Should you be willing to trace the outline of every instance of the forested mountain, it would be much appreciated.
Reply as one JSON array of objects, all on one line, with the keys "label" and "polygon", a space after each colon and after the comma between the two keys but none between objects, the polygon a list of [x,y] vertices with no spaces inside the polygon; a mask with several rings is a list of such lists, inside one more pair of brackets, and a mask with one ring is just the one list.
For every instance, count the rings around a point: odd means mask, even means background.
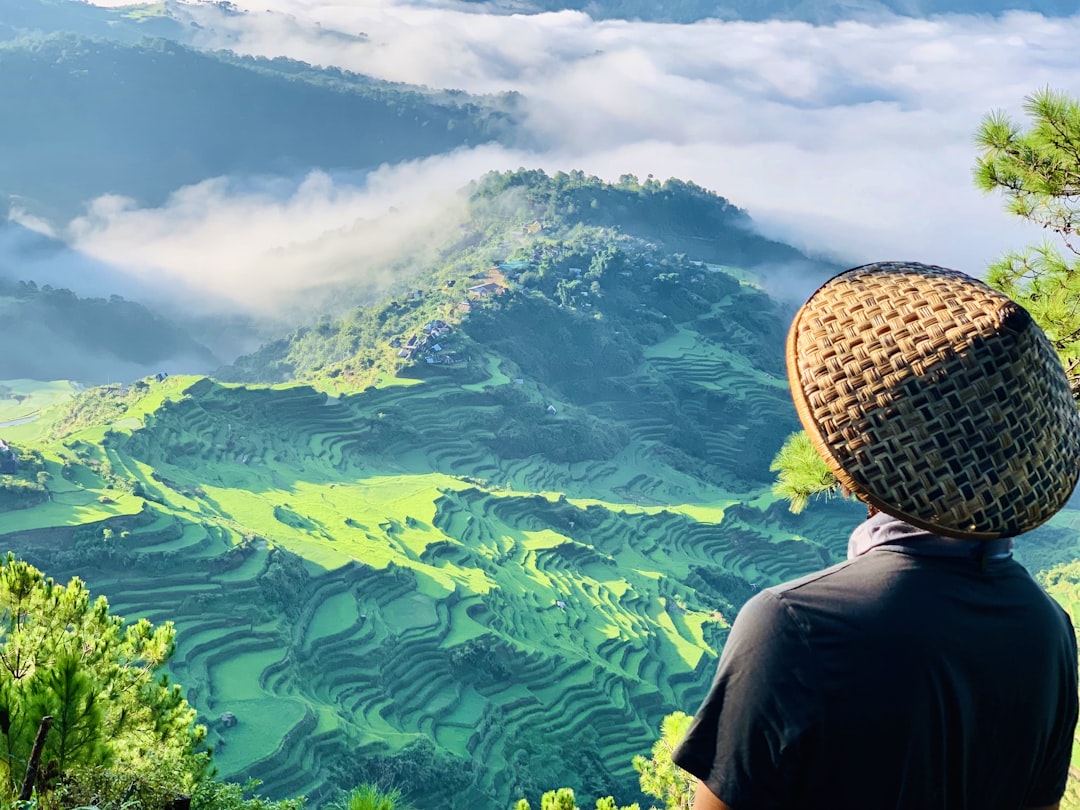
[{"label": "forested mountain", "polygon": [[44,34],[62,31],[88,36],[135,42],[143,38],[156,36],[182,38],[187,35],[187,28],[167,12],[164,4],[151,7],[104,8],[76,0],[0,0],[0,40],[13,38],[32,33]]},{"label": "forested mountain", "polygon": [[132,378],[179,366],[188,370],[199,368],[210,370],[216,363],[213,354],[180,328],[140,304],[114,295],[108,298],[79,298],[71,290],[44,285],[40,289],[35,282],[12,282],[0,278],[0,336],[6,351],[0,354],[0,379],[71,380],[99,380]]},{"label": "forested mountain", "polygon": [[163,38],[134,44],[70,34],[30,35],[0,43],[0,101],[6,120],[0,134],[0,194],[18,199],[25,208],[69,215],[91,198],[108,193],[127,195],[144,204],[157,204],[178,187],[221,175],[299,175],[313,168],[359,170],[510,136],[513,130],[513,98],[477,99],[462,94],[436,93],[282,59],[266,60],[197,51]]},{"label": "forested mountain", "polygon": [[[786,267],[785,275],[802,275],[809,286],[827,270],[791,247],[755,234],[749,216],[728,201],[693,184],[677,180],[641,182],[629,174],[613,186],[577,171],[549,176],[540,170],[493,174],[477,182],[469,192],[469,217],[457,239],[443,248],[440,263],[426,278],[407,278],[395,296],[375,306],[360,308],[336,322],[324,317],[316,326],[306,326],[217,372],[222,379],[252,382],[276,382],[341,374],[347,379],[367,380],[384,373],[397,373],[399,348],[390,342],[434,317],[460,318],[458,307],[469,307],[474,295],[470,290],[491,273],[502,291],[508,275],[523,292],[538,294],[563,310],[590,309],[599,322],[596,328],[621,343],[638,339],[638,331],[654,332],[657,314],[644,312],[647,303],[625,292],[605,299],[600,288],[634,276],[629,263],[635,262],[647,271],[640,283],[676,285],[675,276],[658,282],[671,255],[684,269],[689,255],[699,262],[726,262],[741,266]],[[526,339],[536,347],[550,340],[555,330],[541,329]],[[553,347],[553,357],[566,357],[572,346]],[[673,298],[681,299],[687,293],[672,286]],[[507,230],[507,222],[521,223],[520,228]]]},{"label": "forested mountain", "polygon": [[[485,176],[470,190],[471,217],[438,262],[378,304],[298,332],[235,366],[237,378],[301,381],[266,385],[177,376],[134,380],[82,392],[14,382],[0,392],[0,436],[27,464],[0,477],[4,544],[59,579],[77,572],[123,616],[176,621],[178,650],[169,668],[206,725],[223,776],[260,778],[270,796],[308,795],[318,804],[363,781],[399,785],[422,807],[500,808],[558,785],[572,785],[583,803],[610,793],[626,804],[638,795],[631,757],[648,752],[663,716],[701,700],[734,611],[757,589],[839,559],[859,509],[841,501],[817,503],[797,518],[771,495],[768,462],[797,423],[783,377],[783,342],[790,310],[761,289],[782,266],[811,286],[824,271],[785,247],[747,234],[745,213],[691,183],[624,180],[613,186],[581,174],[522,172]],[[1024,554],[1038,569],[1078,556],[1070,513],[1025,540]]]}]

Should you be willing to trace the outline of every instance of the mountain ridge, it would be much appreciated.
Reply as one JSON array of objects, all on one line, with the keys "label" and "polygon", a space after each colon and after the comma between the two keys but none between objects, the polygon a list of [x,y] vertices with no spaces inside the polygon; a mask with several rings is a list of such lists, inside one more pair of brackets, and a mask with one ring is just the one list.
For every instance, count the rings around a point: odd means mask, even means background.
[{"label": "mountain ridge", "polygon": [[218,176],[304,175],[313,168],[358,170],[444,152],[455,147],[512,138],[515,125],[513,95],[486,99],[390,83],[280,58],[272,60],[201,51],[164,38],[131,44],[63,32],[0,42],[0,68],[9,79],[0,88],[0,101],[9,116],[0,144],[9,158],[0,171],[0,192],[18,198],[23,208],[52,216],[73,216],[90,198],[116,193],[146,205],[159,205],[177,188]]},{"label": "mountain ridge", "polygon": [[[371,381],[380,374],[396,373],[414,335],[420,342],[425,326],[434,320],[460,325],[476,301],[513,306],[530,297],[544,299],[561,308],[615,320],[600,327],[605,344],[618,344],[617,333],[663,333],[662,319],[697,305],[698,293],[687,287],[667,290],[663,311],[655,311],[636,295],[622,291],[605,300],[603,287],[619,278],[634,278],[640,286],[676,282],[676,276],[662,280],[663,269],[685,271],[691,268],[684,251],[694,251],[697,284],[715,284],[725,275],[706,269],[708,261],[724,258],[733,263],[792,268],[788,276],[803,275],[810,288],[828,275],[830,265],[809,258],[789,246],[755,234],[749,216],[727,200],[692,183],[671,179],[663,182],[626,175],[615,185],[578,171],[548,174],[537,170],[488,173],[469,188],[469,224],[461,227],[459,238],[443,248],[438,267],[426,277],[414,274],[400,283],[389,300],[371,313],[362,308],[345,317],[302,328],[217,372],[222,379],[243,382],[279,382],[329,373]],[[366,372],[347,363],[362,347],[368,354]]]},{"label": "mountain ridge", "polygon": [[[355,317],[379,352],[365,377],[363,340],[332,364],[320,353],[291,382],[255,385],[173,375],[88,390],[16,424],[35,402],[0,399],[0,434],[11,446],[40,453],[44,500],[3,502],[7,545],[55,576],[81,575],[122,614],[177,622],[179,645],[171,670],[210,729],[219,767],[230,778],[258,777],[271,797],[305,792],[321,803],[350,785],[410,773],[415,794],[451,807],[500,806],[558,784],[573,783],[581,796],[638,795],[631,757],[648,750],[662,715],[690,704],[707,683],[726,622],[754,588],[835,560],[844,540],[833,524],[850,506],[830,503],[811,515],[812,540],[768,493],[767,459],[796,424],[779,368],[785,311],[737,271],[669,251],[703,229],[713,240],[689,239],[716,257],[795,255],[746,231],[746,216],[725,200],[689,184],[624,179],[618,187],[584,175],[494,174],[474,186],[477,217],[437,265],[405,282],[393,302]],[[635,236],[614,227],[622,203],[664,209],[655,231]],[[441,333],[410,359],[397,356],[411,337]],[[324,324],[328,345],[349,334],[349,318]],[[426,362],[446,353],[461,356],[460,363]],[[469,302],[461,320],[445,316]]]}]

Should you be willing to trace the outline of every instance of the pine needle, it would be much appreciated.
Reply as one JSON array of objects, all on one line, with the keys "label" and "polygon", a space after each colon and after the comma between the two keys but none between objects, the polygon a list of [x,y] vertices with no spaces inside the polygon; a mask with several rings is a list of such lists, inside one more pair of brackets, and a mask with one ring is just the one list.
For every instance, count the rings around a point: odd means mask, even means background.
[{"label": "pine needle", "polygon": [[809,436],[803,431],[790,435],[770,465],[770,471],[779,473],[772,487],[772,494],[789,501],[789,510],[795,514],[802,513],[812,496],[822,496],[829,497],[838,492],[840,488],[839,482],[813,446]]}]

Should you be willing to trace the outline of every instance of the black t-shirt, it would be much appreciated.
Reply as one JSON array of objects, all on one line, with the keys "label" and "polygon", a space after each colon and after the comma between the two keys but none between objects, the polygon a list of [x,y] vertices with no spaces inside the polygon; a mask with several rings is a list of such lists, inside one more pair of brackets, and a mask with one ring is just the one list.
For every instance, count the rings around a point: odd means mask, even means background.
[{"label": "black t-shirt", "polygon": [[1075,636],[1069,618],[1016,561],[927,557],[878,548],[858,558],[757,594],[740,611],[723,651],[713,686],[673,759],[698,778],[734,810],[777,808],[989,810],[1053,804],[1063,795],[1077,716],[1077,666]]}]

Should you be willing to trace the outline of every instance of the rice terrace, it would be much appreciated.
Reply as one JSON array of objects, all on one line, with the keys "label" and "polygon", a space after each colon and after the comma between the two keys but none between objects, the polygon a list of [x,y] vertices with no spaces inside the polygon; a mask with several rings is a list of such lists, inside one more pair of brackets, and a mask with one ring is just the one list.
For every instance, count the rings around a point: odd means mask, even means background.
[{"label": "rice terrace", "polygon": [[[754,590],[839,560],[860,510],[845,502],[821,502],[795,517],[770,492],[769,460],[797,425],[782,368],[786,307],[765,293],[757,280],[779,261],[801,262],[810,278],[823,271],[788,248],[749,234],[742,211],[688,183],[606,185],[584,176],[522,172],[488,176],[472,190],[470,223],[435,265],[383,300],[294,333],[210,377],[165,374],[94,388],[9,380],[0,397],[0,437],[20,452],[19,472],[3,476],[4,544],[60,581],[77,573],[122,616],[176,623],[178,648],[168,668],[208,728],[216,766],[226,779],[258,778],[269,797],[304,795],[319,803],[360,782],[408,783],[433,806],[499,808],[565,784],[584,796],[639,797],[632,757],[649,751],[666,713],[694,710],[710,680],[730,619]],[[1076,510],[1065,510],[1021,552],[1036,571],[1076,556]]]}]

